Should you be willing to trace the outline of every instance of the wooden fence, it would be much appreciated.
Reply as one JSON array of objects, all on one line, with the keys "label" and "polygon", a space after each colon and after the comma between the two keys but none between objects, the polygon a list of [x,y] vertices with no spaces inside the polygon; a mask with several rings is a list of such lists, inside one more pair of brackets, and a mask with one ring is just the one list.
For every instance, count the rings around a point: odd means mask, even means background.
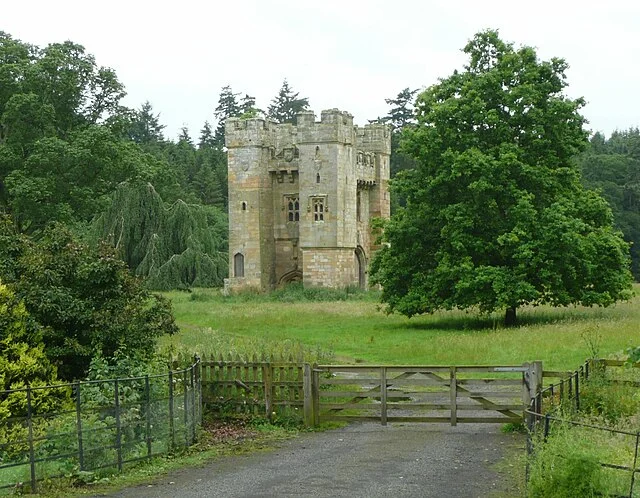
[{"label": "wooden fence", "polygon": [[304,419],[306,425],[313,426],[323,421],[354,420],[375,420],[385,424],[389,421],[468,423],[522,423],[523,412],[537,392],[542,378],[542,362],[512,366],[429,366],[311,365],[299,362],[253,358],[249,361],[229,356],[216,359],[202,358],[203,405],[205,409],[220,414],[262,414],[270,419],[276,416],[296,416]]},{"label": "wooden fence", "polygon": [[303,364],[290,358],[286,359],[282,358],[271,359],[254,357],[248,361],[232,355],[226,357],[202,358],[202,372],[203,404],[205,409],[220,414],[242,414],[263,415],[271,420],[275,416],[286,416],[297,415],[301,417],[304,404],[303,381]]}]

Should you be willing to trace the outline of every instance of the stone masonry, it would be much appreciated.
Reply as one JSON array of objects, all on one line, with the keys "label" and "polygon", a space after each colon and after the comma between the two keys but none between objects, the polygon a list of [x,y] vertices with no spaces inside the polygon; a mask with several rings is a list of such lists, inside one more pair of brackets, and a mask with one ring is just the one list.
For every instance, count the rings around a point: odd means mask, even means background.
[{"label": "stone masonry", "polygon": [[368,287],[368,263],[376,247],[370,221],[374,218],[389,218],[390,204],[388,189],[390,145],[390,131],[386,125],[375,124],[354,127],[352,114],[334,109],[322,111],[319,123],[311,110],[298,114],[296,124],[280,124],[260,118],[248,119],[229,118],[226,122],[226,145],[228,149],[229,215],[229,278],[225,282],[225,289],[229,291],[249,287],[266,290],[294,281],[301,281],[307,286],[345,287],[352,286]]}]

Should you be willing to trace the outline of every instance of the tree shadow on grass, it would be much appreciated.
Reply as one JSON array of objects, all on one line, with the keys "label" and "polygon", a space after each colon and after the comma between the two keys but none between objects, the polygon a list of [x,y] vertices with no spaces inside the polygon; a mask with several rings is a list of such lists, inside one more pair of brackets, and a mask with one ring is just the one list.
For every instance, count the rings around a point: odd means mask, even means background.
[{"label": "tree shadow on grass", "polygon": [[539,325],[566,324],[603,320],[611,320],[615,313],[615,308],[587,308],[579,307],[557,308],[536,308],[532,307],[520,310],[517,317],[517,325],[510,327],[504,326],[504,315],[499,313],[483,314],[476,312],[455,311],[441,312],[431,315],[419,315],[401,323],[395,324],[389,328],[402,329],[429,330],[458,331],[482,331],[525,327]]}]

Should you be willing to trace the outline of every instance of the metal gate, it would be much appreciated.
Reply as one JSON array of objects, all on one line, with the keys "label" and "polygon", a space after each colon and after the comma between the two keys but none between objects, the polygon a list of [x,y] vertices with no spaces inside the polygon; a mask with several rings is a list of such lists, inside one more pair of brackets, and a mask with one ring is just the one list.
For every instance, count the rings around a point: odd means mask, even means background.
[{"label": "metal gate", "polygon": [[314,366],[311,370],[310,386],[313,398],[309,400],[314,424],[324,421],[353,421],[357,420],[380,421],[384,426],[389,422],[447,422],[453,425],[460,423],[519,423],[523,421],[523,413],[537,387],[542,370],[541,362],[514,366],[404,366],[336,365]]}]

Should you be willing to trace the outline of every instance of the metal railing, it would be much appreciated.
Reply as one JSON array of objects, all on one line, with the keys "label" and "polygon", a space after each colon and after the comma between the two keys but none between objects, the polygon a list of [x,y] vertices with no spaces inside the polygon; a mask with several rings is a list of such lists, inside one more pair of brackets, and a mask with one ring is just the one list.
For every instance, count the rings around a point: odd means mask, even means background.
[{"label": "metal railing", "polygon": [[[165,374],[92,381],[0,391],[0,399],[15,397],[21,399],[26,406],[26,415],[0,419],[0,491],[15,488],[36,493],[39,481],[105,469],[121,471],[125,464],[155,457],[193,444],[202,420],[201,360],[196,357],[191,365],[181,370],[170,370]],[[69,399],[62,410],[49,411],[42,405],[48,394]]]}]

